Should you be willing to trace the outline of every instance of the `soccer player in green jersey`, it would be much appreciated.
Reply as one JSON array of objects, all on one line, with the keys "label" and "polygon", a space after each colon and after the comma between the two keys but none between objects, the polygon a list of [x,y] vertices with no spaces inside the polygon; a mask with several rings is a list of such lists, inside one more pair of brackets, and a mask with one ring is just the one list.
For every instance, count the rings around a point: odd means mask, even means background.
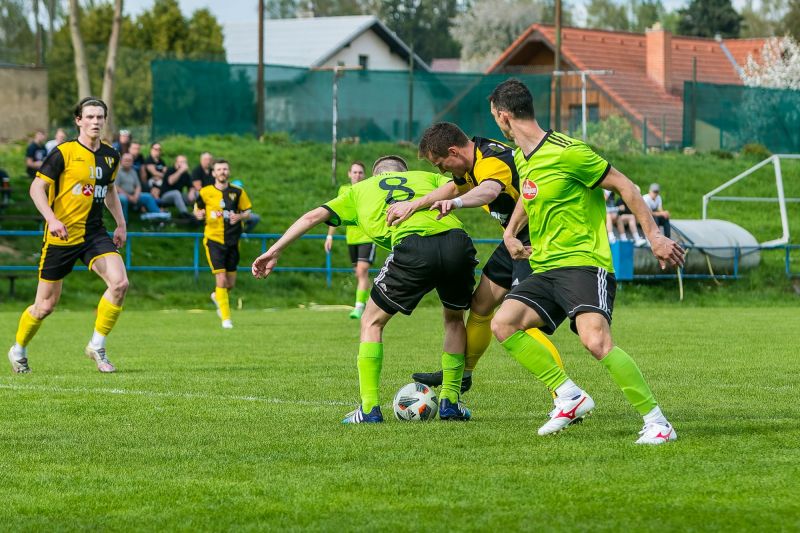
[{"label": "soccer player in green jersey", "polygon": [[[637,444],[660,444],[677,439],[677,434],[661,411],[648,385],[633,358],[613,342],[610,329],[616,284],[605,222],[604,188],[618,193],[639,221],[662,268],[683,265],[685,251],[676,243],[661,234],[641,196],[632,182],[582,142],[552,131],[544,131],[536,122],[531,92],[519,80],[511,79],[499,84],[489,97],[491,112],[504,135],[516,143],[515,160],[521,183],[521,196],[503,236],[512,257],[528,256],[533,273],[509,293],[492,321],[492,331],[507,351],[549,388],[556,391],[556,407],[549,420],[537,431],[541,436],[565,429],[577,417],[587,414],[595,406],[592,398],[574,383],[556,363],[548,349],[525,332],[533,326],[551,334],[569,316],[572,328],[588,351],[607,369],[627,400],[645,419]],[[527,221],[530,231],[530,247],[526,248],[516,235]]]},{"label": "soccer player in green jersey", "polygon": [[[356,225],[346,226],[346,241],[357,283],[355,306],[349,317],[353,319],[361,319],[369,294],[369,267],[374,263],[376,246]],[[339,188],[337,196],[342,196],[348,188],[365,179],[366,172],[364,164],[359,161],[353,161],[348,172],[351,183],[343,185]],[[331,226],[328,231],[324,246],[326,253],[330,253],[333,243],[333,236],[336,230],[336,226]]]},{"label": "soccer player in green jersey", "polygon": [[343,423],[374,423],[383,421],[379,403],[379,385],[383,356],[382,332],[391,317],[398,312],[410,315],[425,294],[435,289],[442,303],[445,335],[442,357],[443,381],[440,394],[439,417],[443,420],[468,420],[472,414],[459,400],[465,357],[465,341],[464,310],[468,309],[474,284],[475,249],[461,222],[455,217],[438,218],[437,213],[430,211],[417,212],[400,225],[389,226],[386,221],[386,210],[392,203],[423,196],[444,184],[448,178],[435,173],[408,170],[405,161],[395,155],[377,159],[373,167],[373,177],[352,186],[341,195],[300,217],[272,247],[254,261],[252,271],[256,278],[267,277],[276,265],[282,251],[292,242],[323,221],[331,225],[357,225],[373,242],[392,251],[375,280],[361,320],[361,340],[357,359],[361,404],[356,410],[346,416]]},{"label": "soccer player in green jersey", "polygon": [[[469,138],[456,124],[444,122],[434,124],[425,130],[419,142],[419,157],[426,159],[443,173],[450,172],[455,179],[423,197],[407,202],[397,202],[387,209],[387,221],[391,224],[401,223],[417,210],[430,208],[437,210],[444,216],[458,208],[481,207],[505,228],[510,219],[519,196],[519,180],[512,148],[504,143],[480,137]],[[474,292],[466,324],[467,337],[465,369],[461,392],[468,391],[472,383],[472,372],[489,345],[492,337],[490,322],[495,310],[509,291],[532,272],[528,260],[513,260],[502,242],[485,264],[478,286]],[[414,373],[413,379],[431,386],[440,386],[442,377],[442,371],[430,373]],[[545,335],[535,328],[527,332],[549,348],[557,363],[563,367],[558,351]],[[517,236],[528,244],[528,229],[525,225]]]}]

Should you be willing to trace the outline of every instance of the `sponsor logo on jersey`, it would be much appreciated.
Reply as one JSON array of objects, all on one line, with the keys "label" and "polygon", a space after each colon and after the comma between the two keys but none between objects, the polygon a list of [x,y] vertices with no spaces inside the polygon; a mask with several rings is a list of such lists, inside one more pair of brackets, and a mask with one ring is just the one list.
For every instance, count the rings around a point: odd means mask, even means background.
[{"label": "sponsor logo on jersey", "polygon": [[537,196],[538,192],[538,188],[536,184],[531,179],[526,179],[523,183],[522,189],[522,193],[523,197],[527,200],[533,200]]},{"label": "sponsor logo on jersey", "polygon": [[84,197],[85,196],[89,197],[94,195],[94,185],[90,184],[83,184],[82,188],[81,189],[81,193]]}]

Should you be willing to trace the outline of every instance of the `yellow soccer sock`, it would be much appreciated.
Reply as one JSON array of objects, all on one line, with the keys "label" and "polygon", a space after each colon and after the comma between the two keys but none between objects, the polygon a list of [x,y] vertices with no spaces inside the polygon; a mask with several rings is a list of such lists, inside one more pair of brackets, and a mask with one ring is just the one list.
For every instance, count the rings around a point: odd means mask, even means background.
[{"label": "yellow soccer sock", "polygon": [[229,294],[228,289],[220,287],[216,287],[215,290],[216,301],[220,311],[222,321],[231,319],[231,314],[229,300]]},{"label": "yellow soccer sock", "polygon": [[[565,370],[565,368],[558,349],[553,344],[546,335],[536,328],[531,328],[525,332],[547,348],[550,352],[558,366],[563,370]],[[554,390],[550,390],[551,394],[555,399],[556,395]]]},{"label": "yellow soccer sock", "polygon": [[122,306],[115,305],[103,296],[100,301],[97,308],[97,316],[95,324],[95,331],[104,336],[108,335],[115,325],[122,310]]},{"label": "yellow soccer sock", "polygon": [[30,312],[31,307],[28,307],[22,314],[19,321],[18,329],[16,335],[16,343],[25,348],[27,345],[37,332],[43,320],[35,318]]},{"label": "yellow soccer sock", "polygon": [[491,320],[494,314],[493,312],[487,316],[478,315],[474,311],[470,311],[466,323],[466,337],[465,372],[471,373],[474,369],[478,361],[487,349],[492,339],[491,324]]}]

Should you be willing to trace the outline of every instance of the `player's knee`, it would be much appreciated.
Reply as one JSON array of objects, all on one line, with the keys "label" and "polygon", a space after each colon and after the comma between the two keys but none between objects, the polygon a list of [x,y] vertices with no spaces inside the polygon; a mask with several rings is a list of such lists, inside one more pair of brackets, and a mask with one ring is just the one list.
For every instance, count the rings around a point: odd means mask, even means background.
[{"label": "player's knee", "polygon": [[581,337],[582,342],[586,348],[595,358],[600,359],[606,355],[613,347],[613,343],[611,337],[605,334],[601,331],[593,331]]},{"label": "player's knee", "polygon": [[127,292],[129,286],[129,282],[126,276],[121,278],[114,280],[110,283],[109,288],[116,297],[119,298],[123,297]]},{"label": "player's knee", "polygon": [[503,315],[495,315],[491,322],[491,329],[494,336],[499,342],[503,342],[517,331],[516,327],[504,319]]},{"label": "player's knee", "polygon": [[50,315],[55,310],[56,304],[55,300],[45,300],[38,302],[36,302],[31,310],[31,314],[36,318],[40,320]]}]

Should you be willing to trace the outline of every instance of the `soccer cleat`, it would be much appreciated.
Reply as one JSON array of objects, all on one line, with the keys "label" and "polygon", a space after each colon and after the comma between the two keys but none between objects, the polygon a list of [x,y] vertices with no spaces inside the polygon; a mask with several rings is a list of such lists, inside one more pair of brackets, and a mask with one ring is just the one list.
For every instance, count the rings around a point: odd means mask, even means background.
[{"label": "soccer cleat", "polygon": [[645,424],[643,428],[639,433],[640,437],[635,443],[638,444],[659,445],[671,441],[677,440],[677,434],[674,429],[666,420],[664,423],[655,423]]},{"label": "soccer cleat", "polygon": [[357,409],[347,414],[345,418],[342,421],[343,424],[375,423],[380,423],[384,421],[380,408],[380,406],[375,406],[368,414],[363,412],[362,408],[360,405]]},{"label": "soccer cleat", "polygon": [[639,237],[635,239],[634,246],[637,247],[644,247],[648,242],[646,239]]},{"label": "soccer cleat", "polygon": [[[413,381],[421,383],[433,387],[441,386],[443,381],[443,373],[440,369],[440,371],[429,373],[416,373],[412,374]],[[462,377],[460,392],[463,394],[471,389],[472,381],[472,375]]]},{"label": "soccer cleat", "polygon": [[[559,410],[558,406],[554,405],[553,409],[548,413],[547,418],[551,418],[557,414]],[[583,416],[577,417],[569,424],[572,425],[579,424],[583,422],[585,417],[585,415]],[[555,405],[555,400],[554,403]]]},{"label": "soccer cleat", "polygon": [[8,353],[8,358],[14,373],[28,373],[31,371],[27,360],[25,348],[15,349],[18,345],[14,344],[10,349]]},{"label": "soccer cleat", "polygon": [[102,373],[114,373],[116,369],[113,364],[111,364],[107,357],[105,348],[95,348],[88,344],[85,350],[85,355],[96,362],[98,371]]},{"label": "soccer cleat", "polygon": [[543,426],[539,428],[538,433],[541,436],[557,432],[563,430],[578,419],[588,414],[594,408],[595,404],[592,398],[582,390],[581,393],[573,398],[565,399],[556,398],[555,403],[556,406],[550,414],[550,419]]},{"label": "soccer cleat", "polygon": [[216,308],[216,312],[219,318],[222,318],[221,311],[218,303],[216,297],[216,295],[213,291],[210,295],[210,298],[214,304]]},{"label": "soccer cleat", "polygon": [[233,327],[232,321],[229,319],[227,319],[222,321],[222,328],[225,329],[232,329]]},{"label": "soccer cleat", "polygon": [[351,312],[349,315],[349,318],[354,319],[360,319],[363,313],[364,309],[364,307],[355,307]]},{"label": "soccer cleat", "polygon": [[440,420],[449,421],[447,420],[464,421],[468,421],[471,417],[471,411],[461,402],[452,403],[451,401],[445,398],[441,398],[439,405],[439,416]]}]

